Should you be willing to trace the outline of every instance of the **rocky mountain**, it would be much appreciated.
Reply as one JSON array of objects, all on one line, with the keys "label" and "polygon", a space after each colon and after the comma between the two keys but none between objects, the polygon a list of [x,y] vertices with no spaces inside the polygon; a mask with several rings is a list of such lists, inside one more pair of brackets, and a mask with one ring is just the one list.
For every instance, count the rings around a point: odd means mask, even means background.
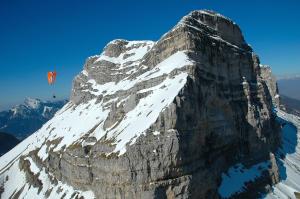
[{"label": "rocky mountain", "polygon": [[11,149],[17,145],[20,141],[12,135],[8,134],[9,133],[0,132],[0,156],[1,156]]},{"label": "rocky mountain", "polygon": [[7,111],[0,112],[0,131],[8,132],[14,136],[21,140],[25,138],[30,135],[41,127],[45,123],[54,116],[54,114],[68,101],[64,100],[51,102],[52,101],[43,101],[38,99],[26,98],[23,104],[18,105]]},{"label": "rocky mountain", "polygon": [[[285,151],[278,155],[278,149],[284,143],[282,134],[284,114],[273,107],[278,107],[279,99],[276,84],[269,68],[261,65],[258,57],[246,42],[238,25],[226,17],[212,11],[202,10],[192,12],[183,18],[168,32],[157,41],[130,41],[118,39],[108,43],[101,54],[87,58],[82,72],[75,77],[70,101],[50,120],[37,131],[8,153],[0,158],[0,175],[1,197],[6,198],[176,198],[254,198],[270,192],[267,197],[276,197],[282,189],[275,187],[276,182],[281,186],[294,187],[286,190],[299,191],[298,187],[290,184],[280,184],[282,164],[278,164],[279,158],[289,157]],[[282,194],[291,195],[287,191]],[[272,190],[278,191],[271,195]]]}]

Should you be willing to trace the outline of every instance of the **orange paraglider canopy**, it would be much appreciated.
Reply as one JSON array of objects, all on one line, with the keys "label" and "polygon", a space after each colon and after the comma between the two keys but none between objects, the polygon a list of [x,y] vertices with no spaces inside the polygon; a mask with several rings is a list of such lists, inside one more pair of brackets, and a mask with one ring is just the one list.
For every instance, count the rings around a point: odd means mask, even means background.
[{"label": "orange paraglider canopy", "polygon": [[54,72],[48,72],[48,77],[47,75],[48,79],[48,83],[51,85],[52,83],[53,85],[56,79],[56,71],[52,71]]}]

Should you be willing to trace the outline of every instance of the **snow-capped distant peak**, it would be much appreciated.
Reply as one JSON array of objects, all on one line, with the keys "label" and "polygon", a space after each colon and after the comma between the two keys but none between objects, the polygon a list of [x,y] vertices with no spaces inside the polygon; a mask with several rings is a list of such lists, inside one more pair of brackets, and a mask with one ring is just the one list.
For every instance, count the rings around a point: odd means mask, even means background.
[{"label": "snow-capped distant peak", "polygon": [[13,134],[18,138],[23,139],[38,129],[47,121],[54,116],[54,115],[67,101],[63,100],[59,101],[45,101],[38,99],[30,98],[26,98],[22,104],[15,105],[14,107],[9,110],[5,110],[0,113],[0,122],[1,130]]},{"label": "snow-capped distant peak", "polygon": [[40,105],[42,101],[40,99],[36,99],[27,97],[24,101],[24,105],[28,107],[33,109],[37,109]]}]

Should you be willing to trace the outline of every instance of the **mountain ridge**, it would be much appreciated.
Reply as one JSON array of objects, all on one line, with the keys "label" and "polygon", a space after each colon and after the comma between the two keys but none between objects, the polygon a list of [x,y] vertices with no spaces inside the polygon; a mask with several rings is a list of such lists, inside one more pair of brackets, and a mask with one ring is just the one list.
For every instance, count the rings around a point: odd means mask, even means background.
[{"label": "mountain ridge", "polygon": [[45,122],[52,118],[56,111],[60,109],[68,100],[50,101],[45,101],[38,99],[31,98],[27,97],[22,104],[16,105],[11,108],[12,109],[1,111],[0,114],[0,131],[8,132],[13,135],[22,140],[32,133],[39,129]]},{"label": "mountain ridge", "polygon": [[[280,144],[280,124],[276,122],[276,115],[273,110],[274,106],[278,101],[276,84],[269,69],[260,66],[259,57],[253,53],[236,24],[219,14],[209,11],[193,11],[185,17],[157,42],[116,40],[108,43],[101,54],[87,58],[82,71],[74,78],[70,101],[50,120],[40,129],[0,159],[0,183],[4,189],[2,196],[6,198],[13,196],[25,197],[68,198],[79,197],[88,198],[220,198],[222,193],[219,189],[223,173],[238,163],[251,166],[267,160],[271,163],[261,169],[263,174],[260,178],[259,189],[241,191],[247,196],[258,195],[261,190],[266,191],[265,186],[279,182],[280,178],[274,154]],[[18,177],[5,181],[4,177],[13,174]],[[240,188],[229,195],[240,194]]]},{"label": "mountain ridge", "polygon": [[300,84],[300,78],[289,78],[287,79],[279,79],[278,81],[278,85],[281,94],[295,99],[300,100],[300,90],[298,85]]},{"label": "mountain ridge", "polygon": [[282,105],[283,105],[286,112],[291,114],[296,115],[300,117],[300,100],[299,100],[292,98],[282,95],[281,94],[281,99]]}]

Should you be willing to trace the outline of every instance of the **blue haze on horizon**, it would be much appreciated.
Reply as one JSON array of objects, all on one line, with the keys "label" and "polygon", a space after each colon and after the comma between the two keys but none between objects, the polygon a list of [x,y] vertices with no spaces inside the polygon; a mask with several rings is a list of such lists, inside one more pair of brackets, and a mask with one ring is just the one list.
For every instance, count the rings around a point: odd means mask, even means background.
[{"label": "blue haze on horizon", "polygon": [[[43,99],[51,99],[53,92],[61,99],[69,97],[73,78],[82,70],[85,59],[89,56],[101,53],[104,46],[110,41],[117,38],[122,38],[130,40],[158,40],[162,35],[173,27],[181,18],[192,10],[205,9],[214,10],[230,18],[240,26],[247,42],[251,45],[255,53],[259,55],[262,63],[270,65],[275,75],[292,74],[300,74],[300,28],[299,24],[300,14],[300,0],[294,0],[250,0],[228,0],[224,1],[208,0],[130,0],[123,1],[117,0],[102,1],[90,0],[86,1],[78,0],[28,0],[24,1],[10,0],[1,0],[0,5],[0,71],[1,75],[0,82],[0,111],[14,104],[22,102],[26,96]],[[58,73],[57,81],[54,88],[50,88],[46,79],[47,71],[56,69]]]}]

